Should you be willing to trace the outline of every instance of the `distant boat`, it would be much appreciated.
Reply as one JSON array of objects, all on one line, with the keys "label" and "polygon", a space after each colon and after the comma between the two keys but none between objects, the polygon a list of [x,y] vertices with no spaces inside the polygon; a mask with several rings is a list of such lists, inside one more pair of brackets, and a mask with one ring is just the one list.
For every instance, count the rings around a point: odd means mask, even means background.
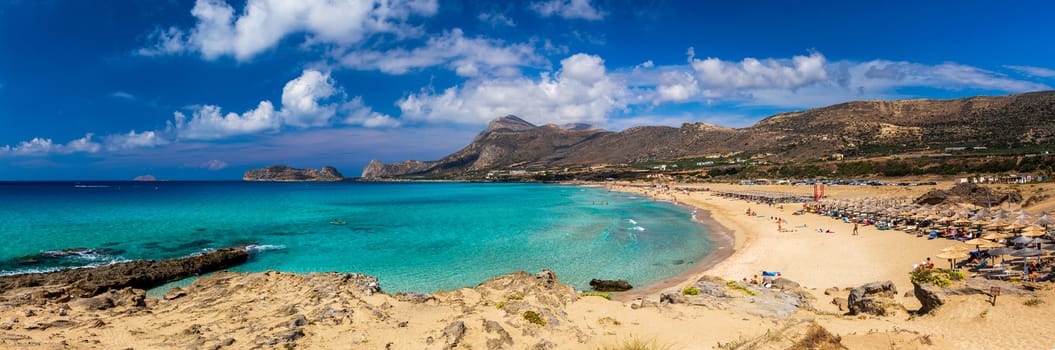
[{"label": "distant boat", "polygon": [[347,223],[342,219],[338,218],[330,222],[330,224],[337,225],[344,225]]}]

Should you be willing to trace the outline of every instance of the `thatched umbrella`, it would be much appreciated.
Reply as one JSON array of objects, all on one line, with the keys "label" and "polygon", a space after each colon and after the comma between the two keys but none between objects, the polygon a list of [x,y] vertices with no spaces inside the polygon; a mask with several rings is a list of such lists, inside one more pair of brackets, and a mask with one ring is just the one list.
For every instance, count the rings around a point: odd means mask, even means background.
[{"label": "thatched umbrella", "polygon": [[967,248],[962,246],[950,246],[945,248],[941,249],[941,252],[969,252],[971,248]]},{"label": "thatched umbrella", "polygon": [[981,238],[994,241],[1009,237],[1009,235],[1001,233],[988,233],[990,234],[983,235]]},{"label": "thatched umbrella", "polygon": [[965,252],[958,252],[952,251],[954,252],[944,252],[935,256],[935,257],[949,260],[950,264],[950,269],[955,268],[955,264],[956,260],[968,258],[970,255]]},{"label": "thatched umbrella", "polygon": [[964,242],[965,244],[974,245],[976,246],[976,250],[981,250],[980,246],[986,244],[992,244],[996,243],[989,240],[978,238],[973,238],[975,239],[968,240]]},{"label": "thatched umbrella", "polygon": [[978,246],[981,249],[988,249],[1004,247],[1005,245],[995,242],[988,242],[990,243],[985,243]]},{"label": "thatched umbrella", "polygon": [[1037,237],[1045,235],[1046,232],[1044,228],[1039,226],[1030,226],[1025,228],[1021,234],[1021,236],[1030,237]]}]

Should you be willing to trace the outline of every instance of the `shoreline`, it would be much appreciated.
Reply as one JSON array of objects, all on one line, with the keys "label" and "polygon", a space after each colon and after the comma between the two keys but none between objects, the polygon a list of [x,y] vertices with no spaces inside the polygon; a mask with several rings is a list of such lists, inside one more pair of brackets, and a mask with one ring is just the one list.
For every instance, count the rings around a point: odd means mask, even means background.
[{"label": "shoreline", "polygon": [[708,228],[706,236],[712,242],[711,251],[703,258],[688,269],[677,275],[643,287],[612,295],[612,300],[626,302],[641,298],[656,297],[660,293],[676,287],[680,290],[681,286],[693,283],[706,272],[733,255],[736,251],[735,246],[736,238],[734,232],[716,221],[708,210],[681,203],[673,203],[693,212],[693,221]]}]

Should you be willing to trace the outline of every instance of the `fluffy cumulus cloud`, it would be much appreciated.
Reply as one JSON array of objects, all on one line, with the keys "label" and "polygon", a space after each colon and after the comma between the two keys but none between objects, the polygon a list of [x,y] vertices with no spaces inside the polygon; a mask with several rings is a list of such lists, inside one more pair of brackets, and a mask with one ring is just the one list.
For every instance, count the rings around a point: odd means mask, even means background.
[{"label": "fluffy cumulus cloud", "polygon": [[34,138],[28,141],[23,141],[14,146],[8,145],[0,147],[0,156],[4,155],[19,156],[39,156],[53,154],[94,153],[98,153],[103,146],[93,140],[94,134],[88,133],[83,137],[70,141],[65,144],[57,143],[53,142],[51,138]]},{"label": "fluffy cumulus cloud", "polygon": [[332,104],[326,105],[320,103],[338,94],[338,89],[334,86],[334,82],[329,75],[316,70],[305,70],[301,76],[290,81],[284,86],[281,99],[283,108],[282,119],[288,125],[299,127],[325,126],[336,113],[336,106]]},{"label": "fluffy cumulus cloud", "polygon": [[153,131],[146,131],[138,133],[132,129],[130,132],[122,134],[115,134],[104,137],[105,141],[106,149],[112,151],[125,150],[143,148],[150,148],[170,143],[159,132]]},{"label": "fluffy cumulus cloud", "polygon": [[536,123],[604,123],[611,112],[625,109],[632,99],[632,93],[625,83],[607,73],[603,60],[597,56],[585,54],[577,54],[561,60],[561,69],[557,72],[541,74],[537,80],[524,77],[513,77],[469,80],[463,87],[451,87],[440,93],[425,91],[410,95],[398,102],[403,118],[428,122],[449,122],[471,124],[482,124],[498,116],[513,114]]},{"label": "fluffy cumulus cloud", "polygon": [[659,84],[656,87],[656,96],[652,104],[657,104],[669,101],[672,102],[684,102],[689,100],[699,93],[699,84],[692,74],[685,72],[672,71],[662,73]]},{"label": "fluffy cumulus cloud", "polygon": [[170,124],[176,131],[179,138],[191,140],[209,140],[220,139],[229,137],[277,130],[281,124],[281,120],[276,114],[271,101],[261,101],[256,108],[240,114],[232,112],[224,114],[219,106],[207,105],[196,108],[190,118],[181,112],[174,112],[174,122]]},{"label": "fluffy cumulus cloud", "polygon": [[534,48],[528,44],[518,44],[506,45],[500,40],[466,37],[461,29],[455,29],[429,39],[423,46],[408,50],[402,48],[385,51],[363,50],[353,51],[344,56],[340,61],[344,66],[361,70],[377,70],[391,74],[403,74],[413,70],[442,65],[446,65],[462,77],[472,77],[484,74],[500,74],[516,67],[541,65],[545,63],[544,59],[535,53]]},{"label": "fluffy cumulus cloud", "polygon": [[306,42],[344,46],[356,44],[373,35],[381,33],[390,33],[399,36],[415,35],[421,30],[406,23],[413,16],[431,16],[437,12],[438,6],[436,0],[377,0],[353,1],[307,0],[292,1],[278,0],[248,0],[243,9],[236,14],[235,8],[223,0],[198,0],[190,12],[195,20],[195,27],[188,29],[173,27],[157,30],[149,36],[150,44],[137,52],[143,55],[156,55],[194,52],[209,60],[224,56],[231,56],[240,61],[245,61],[264,51],[272,48],[285,38],[295,34],[304,34]]},{"label": "fluffy cumulus cloud", "polygon": [[606,13],[594,7],[589,0],[552,0],[533,3],[529,7],[540,15],[544,17],[558,16],[567,19],[599,20],[604,18]]},{"label": "fluffy cumulus cloud", "polygon": [[398,121],[391,117],[374,111],[358,97],[349,100],[328,73],[310,69],[304,71],[300,76],[290,81],[284,86],[281,101],[281,109],[276,109],[271,101],[260,101],[255,109],[240,113],[229,112],[225,114],[219,106],[207,105],[195,108],[190,117],[181,112],[175,112],[170,127],[179,139],[192,140],[213,140],[239,136],[281,131],[283,127],[300,129],[305,128],[331,126],[338,118],[341,124],[358,125],[368,127],[393,127],[399,125]]},{"label": "fluffy cumulus cloud", "polygon": [[825,66],[826,60],[824,56],[818,52],[814,52],[807,56],[793,56],[790,60],[746,58],[739,62],[727,62],[716,58],[698,59],[693,57],[690,49],[690,65],[701,85],[706,89],[782,88],[787,89],[793,89],[827,79],[828,75]]}]

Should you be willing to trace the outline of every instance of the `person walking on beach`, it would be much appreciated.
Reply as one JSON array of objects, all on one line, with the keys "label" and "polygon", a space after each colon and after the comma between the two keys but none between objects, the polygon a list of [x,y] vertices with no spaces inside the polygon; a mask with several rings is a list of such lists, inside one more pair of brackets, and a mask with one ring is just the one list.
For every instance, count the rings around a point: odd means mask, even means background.
[{"label": "person walking on beach", "polygon": [[859,230],[858,226],[858,222],[854,220],[853,231],[852,235],[858,235],[858,230]]}]

